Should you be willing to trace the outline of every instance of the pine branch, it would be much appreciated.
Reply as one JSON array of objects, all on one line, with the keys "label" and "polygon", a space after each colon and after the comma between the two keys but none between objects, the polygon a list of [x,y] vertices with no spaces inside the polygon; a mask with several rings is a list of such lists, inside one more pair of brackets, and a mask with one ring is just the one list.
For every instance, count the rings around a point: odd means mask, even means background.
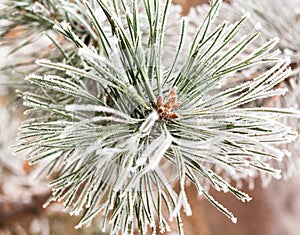
[{"label": "pine branch", "polygon": [[[299,44],[297,39],[299,32],[299,15],[297,10],[299,5],[299,1],[271,1],[273,2],[251,0],[246,2],[244,1],[234,0],[229,4],[224,3],[220,19],[214,24],[219,24],[224,20],[236,20],[245,13],[251,15],[250,20],[244,24],[244,31],[260,30],[261,34],[260,39],[254,42],[247,53],[250,53],[260,47],[261,43],[267,42],[270,37],[280,37],[277,47],[285,53],[279,56],[283,57],[287,55],[291,56],[290,66],[293,72],[283,81],[278,85],[282,90],[289,88],[289,93],[281,97],[271,97],[267,99],[254,101],[258,104],[270,107],[292,107],[297,108],[299,103],[297,98],[299,70]],[[274,167],[282,170],[282,174],[285,179],[291,177],[299,168],[299,160],[297,157],[298,139],[294,143],[281,147],[288,149],[283,160],[279,162],[277,160],[269,163]],[[239,76],[229,83],[244,82],[245,76],[252,77],[259,71],[264,71],[270,67],[269,64],[260,64],[243,72]],[[203,14],[208,11],[208,6],[202,6],[192,10],[188,17],[193,24],[200,19],[198,18]],[[299,130],[298,125],[298,121],[292,118],[284,118],[284,122],[290,124],[295,130]],[[264,185],[271,181],[271,177],[269,177],[264,174],[260,174]],[[268,6],[269,11],[261,10]]]},{"label": "pine branch", "polygon": [[[243,53],[260,37],[256,32],[237,38],[240,27],[247,17],[243,17],[233,24],[227,23],[214,27],[214,23],[223,2],[219,0],[212,1],[210,9],[192,40],[184,36],[188,26],[184,20],[175,22],[174,27],[181,26],[180,34],[170,40],[167,33],[172,12],[169,1],[144,0],[137,11],[137,1],[106,1],[98,0],[94,2],[76,1],[86,23],[84,32],[95,33],[97,43],[93,43],[85,37],[71,19],[55,23],[54,29],[73,44],[77,63],[64,59],[60,61],[38,60],[37,64],[46,69],[38,75],[33,74],[26,76],[36,90],[23,91],[24,103],[28,108],[29,117],[20,130],[20,140],[19,151],[29,148],[32,163],[43,161],[48,164],[48,174],[54,171],[59,175],[51,184],[54,200],[63,200],[65,206],[75,215],[84,213],[78,227],[89,224],[99,212],[104,216],[103,230],[110,224],[110,234],[133,234],[136,226],[143,235],[150,229],[156,235],[156,217],[162,231],[169,230],[168,219],[177,220],[179,234],[183,234],[180,212],[182,208],[188,215],[192,213],[185,190],[185,182],[189,181],[196,186],[199,195],[203,195],[218,209],[236,223],[236,217],[209,195],[205,187],[208,183],[218,191],[229,192],[244,202],[252,200],[249,196],[230,185],[228,178],[248,178],[260,172],[279,178],[281,173],[269,164],[271,160],[280,161],[284,155],[279,144],[291,143],[298,135],[279,120],[283,117],[300,117],[300,111],[259,107],[242,108],[255,100],[284,94],[286,90],[275,87],[290,74],[288,59],[274,58],[277,39],[268,41],[251,54]],[[237,72],[267,61],[274,65],[270,70],[248,82],[232,87],[225,87],[226,81]],[[171,184],[178,181],[180,186],[179,191],[175,191]],[[168,214],[163,213],[163,205],[168,209]],[[146,12],[146,21],[140,12]],[[103,15],[97,15],[101,8]]]},{"label": "pine branch", "polygon": [[[292,60],[298,59],[294,57],[299,57],[300,44],[298,39],[300,34],[299,19],[299,15],[298,8],[299,10],[300,0],[291,1],[293,0],[283,1],[278,0],[274,1],[261,1],[253,0],[245,2],[238,0],[234,0],[233,3],[236,7],[242,11],[250,12],[252,16],[252,25],[259,24],[263,31],[263,37],[265,41],[267,38],[277,36],[281,39],[278,45],[281,50],[286,54],[292,57]],[[268,7],[269,11],[264,11],[265,7]]]}]

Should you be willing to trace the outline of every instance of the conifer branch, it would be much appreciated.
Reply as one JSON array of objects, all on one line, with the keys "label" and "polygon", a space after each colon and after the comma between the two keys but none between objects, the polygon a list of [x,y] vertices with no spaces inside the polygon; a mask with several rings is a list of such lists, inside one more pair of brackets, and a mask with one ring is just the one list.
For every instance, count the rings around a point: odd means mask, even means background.
[{"label": "conifer branch", "polygon": [[[213,0],[209,11],[191,40],[185,39],[186,25],[185,20],[176,21],[174,25],[182,32],[171,40],[176,42],[174,48],[170,41],[168,32],[172,10],[171,1],[145,0],[141,4],[134,0],[92,1],[64,1],[63,7],[57,8],[59,0],[46,1],[50,13],[46,18],[37,14],[33,21],[53,28],[74,46],[68,53],[64,53],[66,44],[60,44],[56,38],[52,38],[55,45],[60,45],[61,59],[57,58],[53,61],[46,59],[35,61],[44,70],[37,74],[31,74],[26,77],[34,89],[23,91],[24,104],[28,107],[28,118],[21,128],[19,150],[29,149],[32,163],[43,162],[47,163],[48,173],[56,172],[57,178],[49,184],[53,191],[52,200],[63,201],[66,208],[70,209],[72,215],[82,215],[78,228],[91,222],[98,213],[104,216],[103,231],[109,223],[110,234],[133,234],[136,227],[144,234],[151,230],[153,234],[157,233],[157,220],[161,231],[169,230],[168,220],[177,220],[179,235],[184,233],[181,224],[181,208],[188,216],[192,213],[185,190],[185,181],[190,181],[197,189],[199,195],[203,195],[218,209],[236,223],[234,215],[209,195],[206,189],[207,184],[219,191],[229,192],[244,202],[251,201],[250,196],[231,185],[228,178],[248,178],[260,172],[280,179],[280,171],[269,164],[272,160],[279,161],[285,156],[280,145],[294,141],[298,134],[279,121],[283,117],[300,117],[298,110],[259,107],[245,108],[246,105],[256,100],[284,94],[287,90],[275,87],[290,75],[289,58],[279,59],[275,50],[277,39],[272,39],[261,45],[252,54],[243,53],[261,36],[256,32],[239,37],[238,33],[247,16],[234,23],[226,22],[214,28],[213,24],[221,7],[222,0]],[[226,81],[240,71],[267,61],[274,65],[271,69],[249,81],[232,87],[226,86]],[[179,183],[179,192],[173,188],[174,181]],[[168,210],[168,214],[163,212],[164,205]],[[25,19],[21,18],[18,22],[22,25]],[[33,16],[26,12],[23,17]],[[34,3],[42,6],[43,1]],[[75,8],[80,14],[73,14]]]}]

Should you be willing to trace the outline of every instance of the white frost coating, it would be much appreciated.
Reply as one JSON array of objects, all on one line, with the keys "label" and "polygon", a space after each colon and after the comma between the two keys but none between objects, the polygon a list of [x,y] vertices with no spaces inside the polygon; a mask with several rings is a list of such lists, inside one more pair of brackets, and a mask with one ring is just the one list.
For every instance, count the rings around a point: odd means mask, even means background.
[{"label": "white frost coating", "polygon": [[248,12],[246,13],[241,17],[244,18],[250,19],[251,18],[251,14],[252,13]]},{"label": "white frost coating", "polygon": [[168,150],[172,143],[173,138],[169,132],[165,133],[163,133],[157,138],[149,145],[147,147],[145,150],[142,154],[141,158],[149,158],[150,160],[149,169],[153,170],[154,169],[157,167],[165,153]]},{"label": "white frost coating", "polygon": [[101,154],[111,157],[118,153],[121,153],[122,151],[122,149],[114,148],[102,148],[104,149],[97,150],[97,154]]},{"label": "white frost coating", "polygon": [[180,210],[182,206],[183,207],[185,212],[187,216],[191,216],[192,215],[192,211],[185,192],[184,193],[183,189],[182,189],[179,195],[178,200],[174,209],[171,215],[170,220],[173,221],[173,220],[176,216],[180,214]]},{"label": "white frost coating", "polygon": [[53,26],[53,29],[59,31],[60,31],[60,27],[65,30],[69,30],[70,28],[70,23],[69,23],[65,21],[58,23]]},{"label": "white frost coating", "polygon": [[143,157],[141,157],[137,159],[135,167],[132,169],[133,171],[138,167],[143,165],[147,162],[147,158]]},{"label": "white frost coating", "polygon": [[234,217],[230,220],[235,224],[237,223],[237,219],[238,218]]},{"label": "white frost coating", "polygon": [[62,139],[64,139],[70,135],[75,129],[73,126],[69,126],[65,127],[64,131],[60,134],[59,138]]},{"label": "white frost coating", "polygon": [[[155,123],[159,118],[159,116],[156,111],[151,112],[149,115],[146,119],[142,124],[139,129],[138,133],[135,134],[129,138],[124,142],[124,146],[133,154],[136,154],[138,150],[139,146],[138,143],[139,139],[144,137],[145,136],[149,135]],[[148,153],[147,155],[143,155],[138,159],[134,168],[132,168],[132,171],[135,171],[136,168],[146,163],[148,156],[149,158]],[[159,140],[162,141],[164,140],[164,137],[163,137]],[[151,145],[147,146],[150,147],[150,146]],[[150,152],[149,148],[147,151],[149,150]]]},{"label": "white frost coating", "polygon": [[130,117],[122,112],[119,111],[112,108],[104,107],[106,106],[94,105],[87,105],[73,104],[71,105],[67,105],[65,108],[66,111],[73,112],[81,111],[96,112],[101,112],[114,114],[120,117],[122,117],[126,119]]},{"label": "white frost coating", "polygon": [[[39,65],[45,66],[51,68],[57,69],[58,68],[54,66],[56,65],[49,60],[45,59],[38,59],[34,61],[36,62],[35,63]],[[66,66],[65,64],[61,63],[57,63],[55,64],[59,66],[63,67],[61,66]],[[66,70],[64,69],[59,69],[64,71]]]},{"label": "white frost coating", "polygon": [[93,59],[98,60],[103,60],[103,57],[101,57],[98,55],[93,51],[90,48],[86,47],[82,47],[84,48],[80,48],[78,51],[78,56],[80,56],[84,58],[85,59],[89,60]]},{"label": "white frost coating", "polygon": [[139,137],[138,135],[134,135],[132,136],[126,140],[125,141],[123,145],[120,146],[123,146],[133,154],[136,154],[138,150],[138,145]]},{"label": "white frost coating", "polygon": [[30,74],[24,78],[26,81],[31,81],[33,79],[42,79],[43,77],[38,75],[32,74]]},{"label": "white frost coating", "polygon": [[[248,1],[240,0],[235,0],[232,2],[236,5],[235,12],[238,12],[242,10],[251,12],[252,16],[251,23],[250,27],[256,23],[260,21],[263,29],[262,36],[260,41],[264,41],[275,36],[279,36],[281,40],[278,46],[282,50],[285,48],[290,48],[294,55],[299,55],[299,48],[300,44],[298,39],[300,34],[299,20],[299,16],[296,9],[299,7],[300,1],[298,0],[263,0],[265,1],[255,0]],[[263,9],[268,9],[267,11]]]},{"label": "white frost coating", "polygon": [[[127,181],[130,176],[130,172],[126,169],[120,169],[121,173],[120,171],[117,176],[118,178],[115,183],[114,186],[115,189],[117,189],[121,190],[127,182]],[[124,195],[122,194],[119,196],[121,197]]]},{"label": "white frost coating", "polygon": [[261,22],[257,22],[259,23],[256,23],[254,27],[256,29],[254,30],[260,31],[262,29],[262,25]]},{"label": "white frost coating", "polygon": [[159,116],[157,112],[154,110],[146,119],[142,124],[139,129],[139,132],[143,135],[148,135],[152,129],[156,121],[159,120]]},{"label": "white frost coating", "polygon": [[274,178],[278,180],[282,178],[281,172],[283,171],[281,170],[276,170],[272,175]]},{"label": "white frost coating", "polygon": [[87,119],[86,122],[91,122],[89,123],[104,121],[109,122],[124,123],[131,123],[130,121],[119,118],[118,118],[111,116],[106,117],[104,116],[105,117],[101,116],[97,116],[90,119]]},{"label": "white frost coating", "polygon": [[241,199],[241,201],[245,203],[246,202],[250,202],[252,200],[252,196],[251,198],[248,194],[247,197]]},{"label": "white frost coating", "polygon": [[27,7],[26,6],[26,10],[32,11],[33,13],[38,14],[44,14],[48,16],[49,16],[50,13],[49,12],[43,5],[38,2],[35,2],[34,4]]}]

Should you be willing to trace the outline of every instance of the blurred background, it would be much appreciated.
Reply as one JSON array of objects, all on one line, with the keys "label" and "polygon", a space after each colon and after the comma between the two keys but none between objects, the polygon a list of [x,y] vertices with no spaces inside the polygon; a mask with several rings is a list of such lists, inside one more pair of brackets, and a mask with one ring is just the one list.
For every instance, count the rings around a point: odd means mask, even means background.
[{"label": "blurred background", "polygon": [[[93,234],[102,235],[98,226],[102,219],[98,217],[90,227],[75,231],[74,227],[80,218],[69,216],[68,212],[63,212],[63,206],[58,203],[53,203],[44,210],[43,205],[51,195],[46,181],[36,180],[38,173],[34,167],[29,166],[27,161],[19,154],[13,156],[10,146],[14,145],[17,129],[23,119],[22,106],[17,93],[14,89],[0,87],[0,212],[0,235],[55,235],[65,234],[76,235],[82,234],[89,235]],[[238,223],[234,224],[218,211],[208,202],[197,197],[194,188],[190,187],[186,191],[193,210],[193,216],[184,218],[184,223],[186,235],[299,235],[300,227],[300,174],[295,174],[290,180],[273,180],[265,189],[259,179],[255,179],[255,188],[251,191],[246,182],[243,190],[249,193],[253,199],[250,203],[242,203],[231,196],[221,193],[211,192],[213,196],[235,214],[238,219]],[[0,68],[10,64],[10,60],[18,58],[21,62],[24,55],[24,51],[17,56],[8,57],[9,48],[0,44]],[[206,3],[206,1],[196,0],[173,0],[174,3],[182,6],[182,14],[187,15],[191,7]],[[16,71],[16,76],[23,77],[22,71]],[[5,79],[6,73],[1,73],[0,78]],[[12,32],[8,37],[14,37],[16,32]],[[34,48],[26,47],[27,51],[31,52]]]}]

